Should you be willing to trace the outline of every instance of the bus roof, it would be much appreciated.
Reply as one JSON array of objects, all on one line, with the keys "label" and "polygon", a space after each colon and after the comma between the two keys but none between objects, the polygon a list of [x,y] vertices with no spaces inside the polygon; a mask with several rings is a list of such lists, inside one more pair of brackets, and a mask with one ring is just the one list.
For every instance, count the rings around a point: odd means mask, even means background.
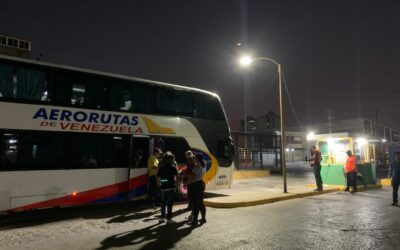
[{"label": "bus roof", "polygon": [[149,80],[135,77],[122,75],[118,74],[99,71],[63,65],[39,61],[4,55],[0,55],[0,59],[15,61],[24,63],[28,63],[37,65],[62,69],[74,71],[86,73],[110,77],[134,81],[138,81],[149,84],[162,86],[166,87],[182,89],[197,92],[199,92],[214,96],[220,100],[220,97],[215,93],[208,91],[200,89],[176,84],[166,83],[158,81]]}]

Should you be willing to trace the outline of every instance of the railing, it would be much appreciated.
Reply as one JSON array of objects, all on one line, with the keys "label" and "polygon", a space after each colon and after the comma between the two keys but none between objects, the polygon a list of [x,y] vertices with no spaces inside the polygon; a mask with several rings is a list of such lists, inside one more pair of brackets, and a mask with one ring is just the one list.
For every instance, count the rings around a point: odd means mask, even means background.
[{"label": "railing", "polygon": [[236,154],[235,165],[237,169],[263,169],[278,168],[280,160],[279,155],[280,157],[279,149],[250,149],[236,148]]}]

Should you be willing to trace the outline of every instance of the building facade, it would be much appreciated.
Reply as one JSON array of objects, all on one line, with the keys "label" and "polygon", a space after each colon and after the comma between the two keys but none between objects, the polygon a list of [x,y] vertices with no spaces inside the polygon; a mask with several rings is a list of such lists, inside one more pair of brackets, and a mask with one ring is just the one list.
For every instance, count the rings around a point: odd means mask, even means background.
[{"label": "building facade", "polygon": [[0,35],[0,54],[11,56],[26,58],[31,58],[31,42],[24,39],[14,37],[6,35]]}]

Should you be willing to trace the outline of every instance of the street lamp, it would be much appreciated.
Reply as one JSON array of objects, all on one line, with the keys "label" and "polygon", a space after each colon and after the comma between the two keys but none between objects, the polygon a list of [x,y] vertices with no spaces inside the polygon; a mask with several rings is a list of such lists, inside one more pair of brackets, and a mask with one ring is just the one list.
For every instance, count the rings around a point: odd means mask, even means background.
[{"label": "street lamp", "polygon": [[286,158],[284,148],[285,150],[285,141],[284,120],[284,116],[283,93],[283,87],[284,87],[282,83],[282,69],[281,64],[270,58],[263,57],[259,57],[253,58],[249,56],[242,56],[239,61],[242,66],[246,66],[250,65],[253,61],[258,60],[268,61],[276,65],[277,67],[278,72],[279,88],[280,110],[280,145],[281,162],[283,179],[283,185],[284,193],[287,193],[287,188],[286,165]]},{"label": "street lamp", "polygon": [[242,57],[241,57],[239,61],[242,66],[247,66],[252,63],[253,60],[252,59],[250,56],[244,56]]}]

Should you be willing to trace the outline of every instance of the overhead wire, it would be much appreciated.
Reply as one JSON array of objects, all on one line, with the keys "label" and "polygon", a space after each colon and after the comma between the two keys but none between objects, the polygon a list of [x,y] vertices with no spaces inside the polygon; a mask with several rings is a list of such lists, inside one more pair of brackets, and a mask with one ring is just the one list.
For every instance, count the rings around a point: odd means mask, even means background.
[{"label": "overhead wire", "polygon": [[282,75],[285,91],[288,97],[289,103],[291,107],[291,109],[296,120],[302,131],[303,129],[304,131],[304,127],[298,116],[293,104],[291,96],[288,89],[286,81],[285,74],[282,73]]}]

